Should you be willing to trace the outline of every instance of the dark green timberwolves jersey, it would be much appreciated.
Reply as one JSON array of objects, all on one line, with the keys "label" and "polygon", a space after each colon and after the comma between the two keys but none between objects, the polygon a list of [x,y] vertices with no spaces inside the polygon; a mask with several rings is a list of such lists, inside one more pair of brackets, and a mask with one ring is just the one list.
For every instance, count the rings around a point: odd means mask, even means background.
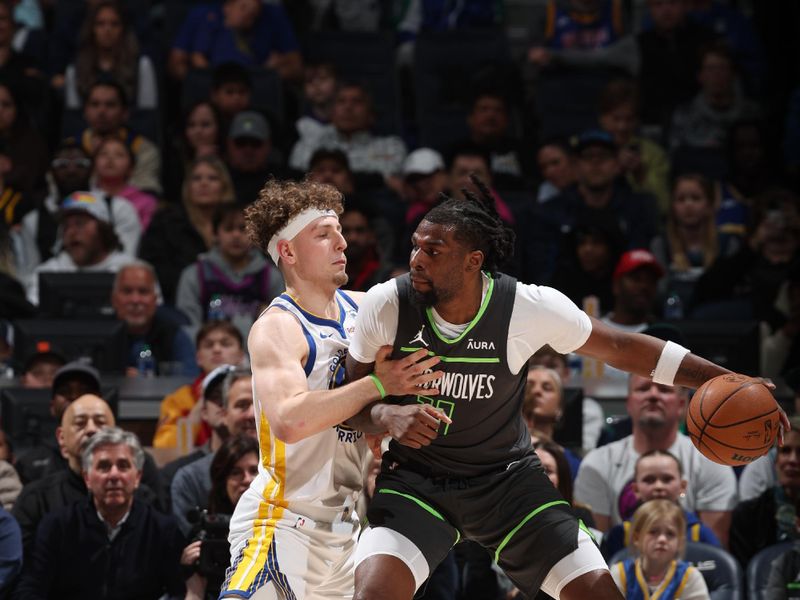
[{"label": "dark green timberwolves jersey", "polygon": [[434,397],[426,396],[423,388],[418,396],[390,397],[387,401],[397,403],[429,403],[443,410],[453,421],[450,425],[441,424],[438,438],[429,446],[416,450],[391,441],[390,451],[396,461],[416,463],[433,475],[472,476],[502,468],[532,451],[530,436],[521,415],[527,372],[527,365],[517,375],[509,372],[507,356],[508,331],[516,293],[516,279],[501,274],[497,279],[492,279],[478,313],[462,334],[454,339],[445,339],[435,325],[431,311],[411,302],[413,291],[408,274],[398,278],[399,312],[393,357],[398,358],[423,348],[433,355],[441,356],[441,362],[434,368],[445,373],[438,383],[440,394]]}]

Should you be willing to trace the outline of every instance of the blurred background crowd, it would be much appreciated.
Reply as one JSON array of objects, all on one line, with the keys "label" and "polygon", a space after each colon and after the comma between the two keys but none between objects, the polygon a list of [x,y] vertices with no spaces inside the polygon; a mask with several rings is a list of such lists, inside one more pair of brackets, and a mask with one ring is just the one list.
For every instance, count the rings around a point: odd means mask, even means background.
[{"label": "blurred background crowd", "polygon": [[[193,565],[203,563],[203,586],[219,585],[209,541],[201,561],[197,530],[216,532],[213,514],[229,512],[258,448],[252,442],[252,397],[235,409],[236,368],[219,374],[221,364],[247,368],[246,337],[253,320],[284,287],[279,271],[247,240],[243,213],[268,178],[310,179],[331,184],[344,194],[349,289],[364,290],[406,270],[412,231],[444,193],[460,199],[476,174],[491,188],[499,215],[517,233],[515,258],[505,271],[525,282],[556,286],[591,315],[629,331],[654,331],[736,371],[774,378],[787,409],[792,413],[800,355],[800,4],[746,0],[137,0],[0,0],[0,394],[5,455],[0,455],[0,499],[19,521],[26,554],[33,551],[38,522],[50,509],[87,496],[81,460],[86,438],[117,420],[152,451],[144,456],[122,432],[108,434],[142,476],[125,501],[158,507],[139,516],[164,537],[164,561],[188,565],[177,581],[151,564],[153,590],[181,595]],[[637,432],[636,382],[606,366],[545,351],[536,360],[556,374],[557,384],[531,381],[526,415],[535,437],[566,451],[570,487],[584,453]],[[752,489],[742,495],[735,478],[723,485],[728,495],[690,506],[745,567],[760,547],[736,548],[730,522],[738,500],[781,489],[764,514],[795,504],[772,455]],[[21,579],[8,574],[32,598],[37,585],[65,586],[82,568],[68,563],[57,576],[39,571],[81,513],[51,524]],[[625,518],[615,500],[602,508],[588,466],[574,496],[590,507],[598,531],[605,531]],[[469,599],[516,593],[492,582],[484,593],[466,585],[463,565],[475,557],[462,552],[442,589]],[[763,547],[797,535],[785,518]],[[67,440],[79,396],[86,405],[72,440]],[[181,528],[159,524],[160,510],[174,514]],[[210,476],[218,494],[209,510]],[[213,397],[206,387],[228,381]],[[193,460],[195,472],[175,478]],[[548,405],[547,386],[560,392]],[[490,568],[481,584],[498,579]]]}]

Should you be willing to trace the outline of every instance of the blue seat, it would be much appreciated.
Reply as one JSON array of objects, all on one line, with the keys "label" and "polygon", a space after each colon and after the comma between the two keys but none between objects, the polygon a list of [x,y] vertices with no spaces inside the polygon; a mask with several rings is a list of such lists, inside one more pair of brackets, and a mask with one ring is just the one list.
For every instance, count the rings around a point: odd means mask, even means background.
[{"label": "blue seat", "polygon": [[[723,549],[707,544],[696,542],[687,542],[684,560],[694,565],[703,576],[709,591],[710,600],[743,600],[742,570],[733,556]],[[616,553],[608,563],[613,564],[629,558],[629,553],[626,548]]]},{"label": "blue seat", "polygon": [[746,573],[748,596],[748,600],[765,600],[764,592],[768,579],[772,562],[792,548],[793,542],[789,541],[776,544],[767,547],[758,552],[749,562],[747,566]]}]

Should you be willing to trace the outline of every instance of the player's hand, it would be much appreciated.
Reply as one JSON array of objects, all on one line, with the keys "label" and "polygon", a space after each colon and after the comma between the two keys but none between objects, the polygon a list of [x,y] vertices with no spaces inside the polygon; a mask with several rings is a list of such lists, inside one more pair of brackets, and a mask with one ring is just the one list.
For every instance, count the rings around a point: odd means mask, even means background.
[{"label": "player's hand", "polygon": [[367,445],[371,452],[373,456],[376,460],[380,461],[382,457],[382,444],[383,438],[389,433],[373,434],[365,434],[366,440]]},{"label": "player's hand", "polygon": [[442,411],[428,404],[392,405],[387,404],[382,411],[380,418],[380,423],[385,426],[390,436],[401,444],[417,449],[428,445],[438,436],[438,432],[441,421],[449,425],[452,421]]},{"label": "player's hand", "polygon": [[[414,395],[424,391],[419,388],[435,381],[442,377],[442,372],[434,372],[430,370],[441,361],[438,356],[428,356],[428,351],[424,349],[419,350],[399,360],[390,360],[389,356],[392,350],[392,346],[384,346],[377,353],[374,371],[382,384],[387,395],[395,396]],[[438,395],[440,391],[435,386],[424,390],[425,396]]]},{"label": "player's hand", "polygon": [[[778,408],[780,412],[780,424],[778,432],[778,445],[779,447],[783,446],[785,433],[791,430],[791,425],[785,411],[778,404]],[[770,379],[764,378],[756,378],[772,392],[776,389],[775,385]]]}]

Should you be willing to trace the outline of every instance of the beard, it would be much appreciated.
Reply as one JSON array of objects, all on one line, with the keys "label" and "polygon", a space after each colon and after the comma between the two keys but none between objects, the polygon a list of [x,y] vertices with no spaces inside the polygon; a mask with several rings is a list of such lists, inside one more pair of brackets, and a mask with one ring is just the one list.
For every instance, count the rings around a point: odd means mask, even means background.
[{"label": "beard", "polygon": [[643,429],[649,430],[651,431],[663,428],[667,426],[667,422],[664,416],[660,414],[655,414],[651,413],[640,416],[638,420],[638,425]]},{"label": "beard", "polygon": [[333,279],[334,284],[338,287],[341,287],[347,284],[349,278],[346,272],[342,272],[336,274]]},{"label": "beard", "polygon": [[414,306],[425,308],[434,306],[440,301],[439,294],[436,289],[432,288],[425,292],[418,291],[412,288],[411,302]]}]

